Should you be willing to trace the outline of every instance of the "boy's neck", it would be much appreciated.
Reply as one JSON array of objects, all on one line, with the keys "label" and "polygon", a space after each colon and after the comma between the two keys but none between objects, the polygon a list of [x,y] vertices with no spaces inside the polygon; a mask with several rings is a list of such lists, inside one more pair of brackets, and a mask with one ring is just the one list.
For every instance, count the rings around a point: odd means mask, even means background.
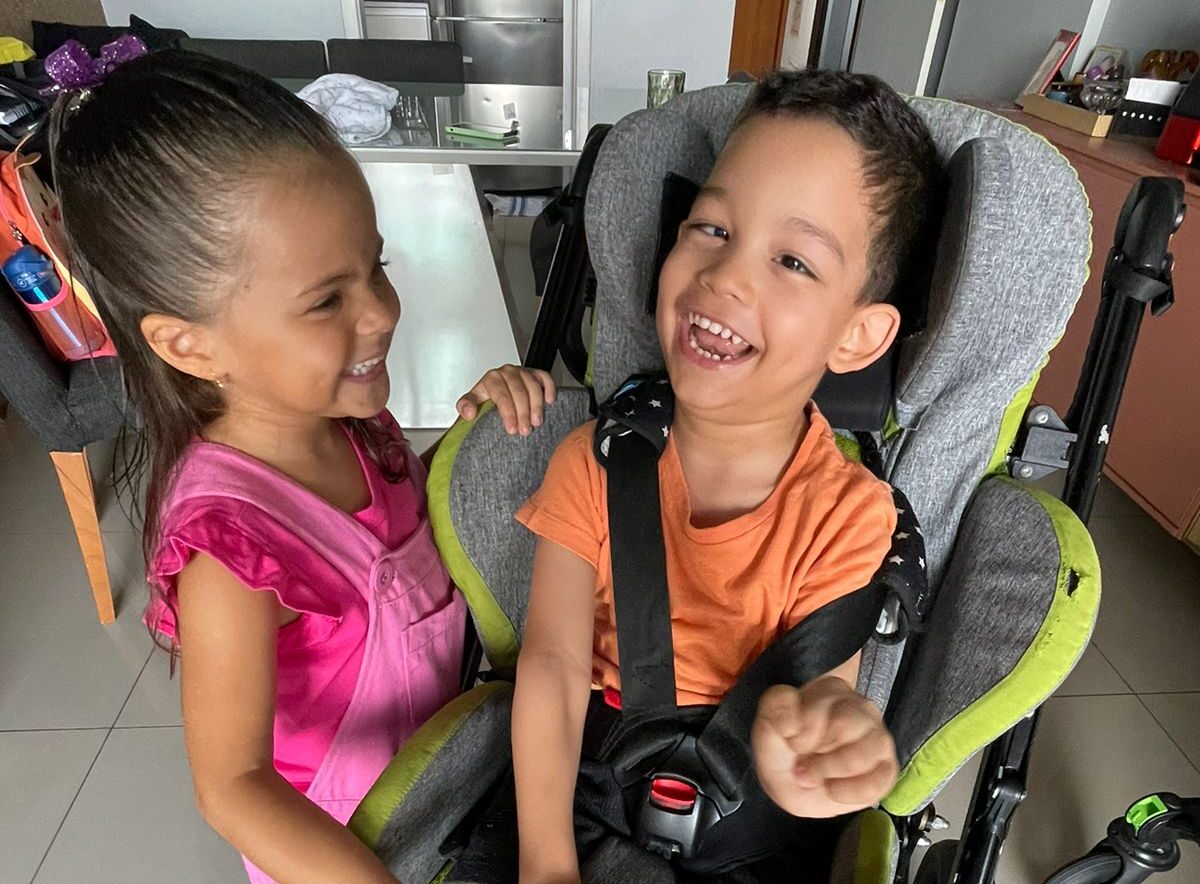
[{"label": "boy's neck", "polygon": [[692,410],[676,402],[671,433],[683,470],[692,506],[692,522],[699,527],[720,523],[754,510],[768,498],[792,461],[810,426],[807,407],[799,407],[788,413],[751,422],[739,421]]}]

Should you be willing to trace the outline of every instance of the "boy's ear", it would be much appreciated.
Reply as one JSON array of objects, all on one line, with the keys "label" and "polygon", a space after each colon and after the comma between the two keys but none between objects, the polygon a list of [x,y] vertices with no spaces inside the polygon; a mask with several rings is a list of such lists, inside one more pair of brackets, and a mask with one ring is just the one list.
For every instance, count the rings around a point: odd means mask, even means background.
[{"label": "boy's ear", "polygon": [[835,349],[828,362],[828,368],[835,373],[849,373],[865,368],[883,355],[894,341],[900,326],[900,314],[893,305],[882,303],[871,303],[858,308],[843,338]]},{"label": "boy's ear", "polygon": [[179,318],[160,314],[149,314],[142,319],[140,326],[144,338],[158,357],[179,371],[209,382],[220,375],[208,347],[207,336],[202,328]]}]

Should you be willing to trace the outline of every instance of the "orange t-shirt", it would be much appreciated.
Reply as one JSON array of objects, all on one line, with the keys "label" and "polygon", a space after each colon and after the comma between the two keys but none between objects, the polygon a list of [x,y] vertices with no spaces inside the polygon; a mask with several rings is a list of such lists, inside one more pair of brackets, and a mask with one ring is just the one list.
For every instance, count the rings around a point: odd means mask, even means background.
[{"label": "orange t-shirt", "polygon": [[[838,451],[828,422],[810,405],[810,428],[772,494],[756,510],[714,527],[692,526],[688,491],[674,442],[671,438],[659,463],[660,496],[669,589],[678,705],[718,703],[748,666],[773,642],[814,610],[867,584],[885,558],[897,521],[889,487]],[[516,518],[536,535],[558,543],[596,568],[593,680],[597,686],[620,689],[606,497],[606,477],[592,450],[594,427],[593,421],[574,430],[556,450],[540,488],[520,510]]]}]

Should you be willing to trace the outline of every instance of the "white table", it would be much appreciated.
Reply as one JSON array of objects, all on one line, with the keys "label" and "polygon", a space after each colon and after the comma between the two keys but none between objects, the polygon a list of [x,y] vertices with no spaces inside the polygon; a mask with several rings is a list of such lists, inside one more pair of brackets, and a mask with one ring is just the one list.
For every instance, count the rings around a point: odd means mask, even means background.
[{"label": "white table", "polygon": [[[563,149],[561,131],[549,124],[521,126],[521,139],[515,144],[464,143],[447,136],[442,126],[450,120],[465,119],[480,123],[503,123],[503,113],[561,99],[561,90],[551,87],[415,84],[390,83],[404,95],[418,96],[428,126],[425,134],[404,132],[399,126],[380,142],[351,148],[371,186],[389,265],[387,272],[400,297],[403,311],[388,360],[391,385],[389,408],[404,428],[445,429],[456,420],[455,403],[488,368],[521,362],[470,165],[574,167],[580,151]],[[578,96],[602,113],[619,117],[645,99],[634,90],[618,90],[621,94]],[[446,91],[461,90],[459,97],[445,98]]]},{"label": "white table", "polygon": [[502,124],[506,107],[517,112],[561,99],[561,90],[545,87],[390,83],[404,95],[417,98],[424,123],[406,132],[399,117],[391,133],[377,142],[352,148],[371,187],[389,266],[387,272],[401,299],[402,315],[388,360],[391,383],[390,410],[403,427],[411,429],[446,429],[456,420],[455,403],[487,369],[521,361],[470,165],[520,165],[573,167],[579,154],[562,148],[561,130],[555,126],[524,124],[517,144],[457,141],[446,134],[443,125],[454,120]]},{"label": "white table", "polygon": [[362,167],[375,199],[379,230],[385,241],[385,255],[391,262],[386,271],[400,298],[402,313],[388,359],[391,389],[388,407],[403,427],[414,429],[445,429],[456,420],[455,403],[487,369],[520,361],[500,281],[469,168],[463,165],[431,165],[426,163],[364,162]]}]

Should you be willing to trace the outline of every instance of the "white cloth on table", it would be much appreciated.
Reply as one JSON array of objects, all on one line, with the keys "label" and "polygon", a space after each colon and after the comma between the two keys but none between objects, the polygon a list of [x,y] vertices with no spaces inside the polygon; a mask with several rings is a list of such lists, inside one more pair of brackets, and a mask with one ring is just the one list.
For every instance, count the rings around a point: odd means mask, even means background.
[{"label": "white cloth on table", "polygon": [[351,74],[334,73],[324,75],[303,88],[297,95],[326,118],[330,122],[341,139],[348,144],[363,144],[385,135],[392,126],[391,112],[397,103],[400,94],[395,88]]}]

